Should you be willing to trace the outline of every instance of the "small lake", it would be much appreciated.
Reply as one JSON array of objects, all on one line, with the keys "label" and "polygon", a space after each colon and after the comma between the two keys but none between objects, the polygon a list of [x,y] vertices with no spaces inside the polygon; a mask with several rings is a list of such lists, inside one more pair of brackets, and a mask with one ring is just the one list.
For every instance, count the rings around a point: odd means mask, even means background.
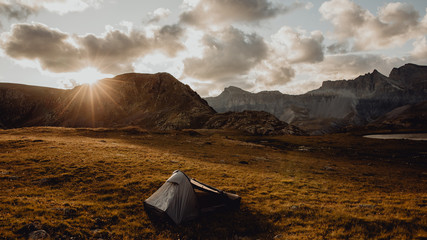
[{"label": "small lake", "polygon": [[412,140],[423,141],[427,141],[427,133],[406,133],[402,134],[378,134],[366,135],[363,137],[378,139],[403,139]]}]

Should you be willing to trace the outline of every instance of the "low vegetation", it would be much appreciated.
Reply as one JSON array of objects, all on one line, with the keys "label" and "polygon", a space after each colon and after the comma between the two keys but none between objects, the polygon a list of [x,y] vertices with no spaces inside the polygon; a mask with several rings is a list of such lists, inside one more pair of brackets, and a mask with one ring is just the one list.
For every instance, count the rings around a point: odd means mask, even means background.
[{"label": "low vegetation", "polygon": [[[108,129],[77,129],[40,127],[8,130],[0,130],[0,239],[25,239],[35,230],[44,230],[54,239],[410,239],[427,239],[427,190],[426,143],[422,141],[388,140],[367,139],[353,134],[341,134],[321,136],[250,137],[233,132],[214,130],[192,130],[161,132],[150,132],[138,128]],[[239,211],[210,214],[180,226],[165,224],[153,224],[144,212],[143,201],[159,188],[175,169],[180,169],[190,176],[215,187],[238,194],[243,198]]]}]

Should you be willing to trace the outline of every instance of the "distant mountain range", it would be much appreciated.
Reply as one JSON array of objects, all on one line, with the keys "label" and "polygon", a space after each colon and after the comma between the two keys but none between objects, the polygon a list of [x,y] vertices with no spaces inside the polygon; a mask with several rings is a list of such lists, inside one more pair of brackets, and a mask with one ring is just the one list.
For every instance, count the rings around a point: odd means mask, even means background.
[{"label": "distant mountain range", "polygon": [[289,95],[274,91],[251,93],[236,87],[228,87],[219,96],[203,99],[187,85],[183,84],[168,73],[147,74],[129,73],[101,80],[93,85],[84,85],[67,90],[8,83],[0,83],[0,128],[11,128],[31,126],[98,127],[111,127],[138,126],[148,129],[168,130],[192,128],[237,129],[251,134],[264,135],[294,134],[299,135],[306,133],[317,134],[345,131],[357,127],[365,127],[370,129],[385,128],[406,128],[427,129],[427,106],[427,67],[411,64],[407,64],[399,68],[394,68],[388,77],[376,71],[358,77],[353,80],[325,81],[320,88],[301,95]]},{"label": "distant mountain range", "polygon": [[[413,64],[407,64],[399,68],[394,68],[388,77],[375,70],[371,73],[360,76],[352,80],[325,81],[320,88],[301,95],[291,95],[283,94],[277,91],[267,91],[256,93],[251,93],[236,87],[228,87],[217,97],[204,98],[217,112],[240,111],[248,110],[269,112],[281,120],[298,127],[313,134],[320,134],[341,131],[356,126],[364,126],[370,123],[383,127],[388,126],[377,122],[387,118],[382,116],[394,109],[402,106],[420,103],[427,100],[427,66],[420,66]],[[427,121],[424,117],[424,125],[418,120],[417,127],[427,129]],[[406,114],[402,110],[400,114]]]},{"label": "distant mountain range", "polygon": [[235,113],[226,115],[218,114],[195,92],[187,85],[183,84],[168,73],[147,74],[130,73],[117,76],[113,78],[104,79],[93,85],[82,85],[70,90],[65,90],[8,83],[0,83],[0,128],[12,128],[32,126],[94,127],[111,127],[138,126],[148,129],[166,130],[194,128],[237,129],[252,134],[267,135],[290,134],[305,134],[301,130],[277,119],[272,114],[264,112],[257,112]]}]

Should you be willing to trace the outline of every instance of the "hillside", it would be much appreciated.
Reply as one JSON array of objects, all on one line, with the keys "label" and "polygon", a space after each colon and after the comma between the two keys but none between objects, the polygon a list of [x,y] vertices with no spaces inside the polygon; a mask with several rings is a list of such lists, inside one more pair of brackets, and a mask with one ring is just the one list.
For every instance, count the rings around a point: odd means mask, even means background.
[{"label": "hillside", "polygon": [[[194,91],[187,85],[183,84],[168,73],[147,74],[127,73],[111,78],[99,80],[96,84],[78,86],[70,90],[64,90],[31,86],[15,84],[0,84],[0,128],[11,128],[35,126],[88,127],[114,127],[137,126],[147,129],[165,130],[180,129],[215,128],[237,129],[250,134],[265,134],[269,135],[301,133],[302,131],[277,119],[269,113],[261,113],[253,112],[244,117],[244,122],[240,117],[240,123],[225,126],[217,121],[224,121],[224,116],[215,116],[216,112]],[[263,118],[274,121],[273,125],[263,120]],[[234,114],[228,116],[232,122]],[[283,131],[285,127],[294,131]]]},{"label": "hillside", "polygon": [[[32,232],[42,229],[54,239],[291,239],[425,239],[427,223],[426,192],[426,144],[420,141],[370,139],[347,134],[316,136],[287,136],[264,137],[243,136],[235,132],[220,130],[210,130],[151,132],[135,128],[114,129],[36,128],[0,129],[0,239],[27,239]],[[236,193],[243,198],[239,211],[227,211],[204,216],[196,220],[179,226],[169,225],[158,226],[152,223],[144,210],[143,201],[156,191],[177,168],[190,176],[225,191]]]},{"label": "hillside", "polygon": [[281,120],[299,127],[313,134],[336,132],[351,126],[361,126],[373,121],[388,112],[398,107],[409,104],[413,104],[427,100],[427,67],[411,64],[407,64],[401,67],[393,69],[388,77],[375,70],[352,80],[324,81],[320,88],[301,95],[289,95],[274,91],[267,91],[256,93],[251,93],[235,87],[227,87],[219,96],[206,98],[207,102],[218,112],[253,110],[270,112]]},{"label": "hillside", "polygon": [[0,108],[1,112],[0,121],[4,127],[43,126],[88,127],[117,127],[131,125],[163,130],[201,127],[206,120],[216,112],[188,86],[183,84],[167,73],[145,74],[130,73],[117,76],[113,78],[100,80],[96,84],[78,86],[70,90],[63,90],[12,84],[0,84]]},{"label": "hillside", "polygon": [[0,126],[3,128],[10,128],[35,125],[43,125],[43,122],[38,119],[43,116],[48,117],[56,108],[62,95],[66,94],[66,90],[17,84],[5,83],[0,83]]},{"label": "hillside", "polygon": [[207,105],[203,99],[187,85],[182,84],[171,75],[166,73],[150,74],[144,74],[130,73],[117,76],[113,78],[100,80],[97,84],[93,86],[85,85],[75,88],[69,92],[58,108],[60,111],[55,111],[56,119],[48,125],[73,127],[80,126],[99,127],[122,126],[132,125],[163,130],[171,129],[194,128],[200,127],[215,111]]},{"label": "hillside", "polygon": [[420,129],[427,130],[427,101],[425,101],[420,103],[402,106],[392,110],[381,117],[372,122],[367,125],[368,128],[373,129]]}]

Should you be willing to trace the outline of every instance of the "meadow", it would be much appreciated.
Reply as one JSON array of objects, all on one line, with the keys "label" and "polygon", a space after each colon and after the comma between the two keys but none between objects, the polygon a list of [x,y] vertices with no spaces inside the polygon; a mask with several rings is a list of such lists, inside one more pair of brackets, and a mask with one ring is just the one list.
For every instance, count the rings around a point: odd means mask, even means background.
[{"label": "meadow", "polygon": [[[149,131],[134,127],[115,129],[103,129],[34,127],[6,130],[0,130],[0,239],[27,239],[32,231],[44,229],[52,239],[427,239],[427,141],[366,139],[359,134],[350,133],[319,136],[293,136],[259,137],[243,135],[237,132],[221,130],[190,130],[161,132]],[[189,176],[220,189],[240,195],[242,199],[240,209],[236,211],[214,213],[178,226],[174,225],[153,223],[144,211],[143,201],[156,191],[177,168]]]}]

